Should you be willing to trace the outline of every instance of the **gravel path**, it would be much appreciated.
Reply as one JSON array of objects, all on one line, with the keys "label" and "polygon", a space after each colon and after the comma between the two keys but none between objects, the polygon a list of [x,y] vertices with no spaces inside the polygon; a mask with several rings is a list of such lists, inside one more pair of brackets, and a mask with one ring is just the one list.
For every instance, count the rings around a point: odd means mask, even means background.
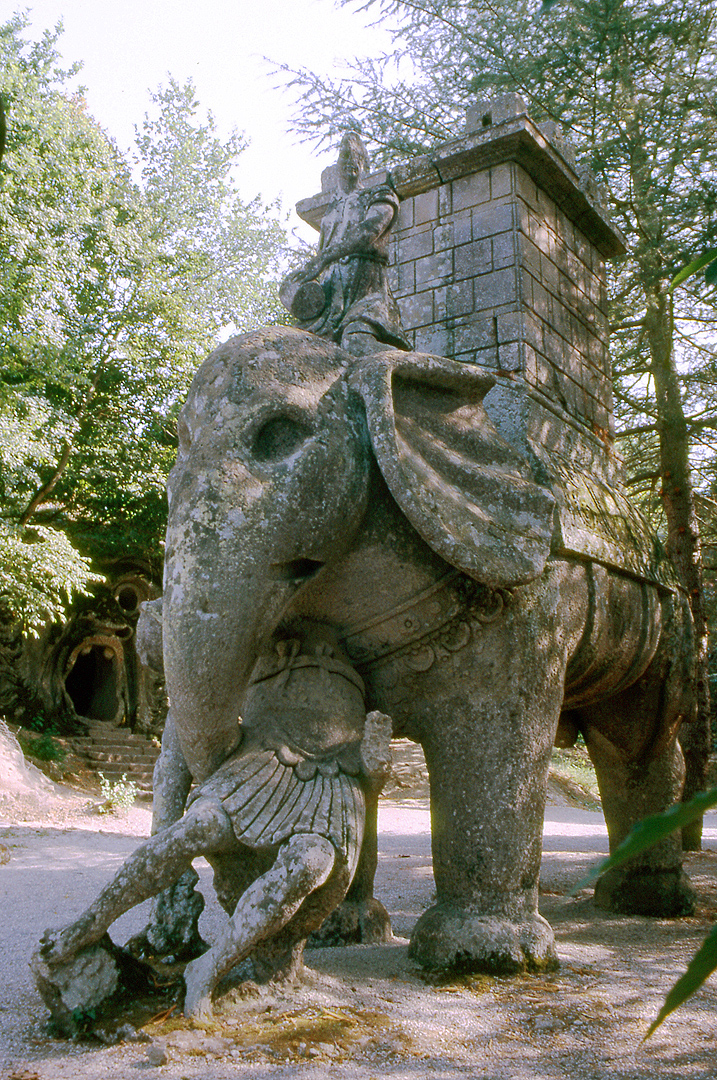
[{"label": "gravel path", "polygon": [[[391,913],[396,941],[390,946],[310,951],[306,984],[282,995],[229,996],[214,1025],[200,1029],[181,1020],[150,1023],[115,1045],[72,1044],[48,1037],[45,1009],[30,980],[26,960],[44,928],[64,922],[86,904],[150,827],[150,809],[139,806],[123,817],[103,817],[86,812],[83,799],[71,795],[0,815],[0,1080],[126,1080],[152,1073],[171,1080],[298,1077],[309,1080],[335,1075],[351,1080],[434,1078],[438,1080],[606,1080],[616,1076],[639,1080],[717,1080],[717,979],[712,980],[644,1045],[641,1040],[669,985],[681,971],[717,915],[717,815],[709,815],[705,852],[687,857],[687,867],[702,897],[697,916],[676,922],[614,917],[595,909],[588,893],[571,900],[566,894],[608,844],[600,814],[563,805],[550,805],[546,819],[541,909],[555,928],[561,967],[554,975],[511,978],[471,977],[440,986],[425,981],[407,959],[407,937],[419,913],[432,902],[433,888],[426,796],[419,783],[391,790],[381,808],[381,848],[377,892]],[[201,930],[208,937],[225,917],[213,898],[208,865],[197,862],[207,903]],[[143,926],[146,912],[139,908],[116,923],[112,934],[120,943]]]}]

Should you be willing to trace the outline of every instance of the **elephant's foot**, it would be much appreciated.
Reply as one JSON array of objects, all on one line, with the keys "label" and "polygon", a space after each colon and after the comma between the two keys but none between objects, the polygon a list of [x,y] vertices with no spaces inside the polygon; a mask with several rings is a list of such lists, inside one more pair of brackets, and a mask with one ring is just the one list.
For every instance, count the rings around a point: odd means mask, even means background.
[{"label": "elephant's foot", "polygon": [[125,949],[138,959],[160,958],[169,963],[177,961],[188,960],[202,955],[208,947],[199,934],[198,921],[205,905],[204,898],[194,889],[199,877],[191,868],[183,874],[175,884],[162,891],[155,899],[151,920],[142,932],[131,938],[125,945]]},{"label": "elephant's foot", "polygon": [[695,910],[696,895],[688,877],[680,867],[669,869],[652,869],[644,868],[638,870],[618,869],[610,871],[599,878],[595,888],[594,901],[597,906],[619,914],[671,918],[691,915]]},{"label": "elephant's foot", "polygon": [[424,913],[416,924],[410,940],[409,956],[427,970],[433,972],[508,974],[554,970],[558,967],[552,928],[539,914],[529,915],[519,921],[506,919],[496,915],[479,915],[467,910],[438,904]]},{"label": "elephant's foot", "polygon": [[345,900],[331,913],[318,930],[311,935],[308,942],[308,948],[316,948],[342,946],[357,944],[383,944],[392,940],[392,932],[390,918],[384,906],[373,897],[363,900]]}]

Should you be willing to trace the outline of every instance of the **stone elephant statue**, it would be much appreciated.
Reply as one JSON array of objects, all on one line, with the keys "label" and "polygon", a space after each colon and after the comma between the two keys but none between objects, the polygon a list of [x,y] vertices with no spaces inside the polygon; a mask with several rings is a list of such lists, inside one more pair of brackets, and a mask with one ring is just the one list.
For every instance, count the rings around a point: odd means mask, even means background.
[{"label": "stone elephant statue", "polygon": [[[393,350],[358,358],[304,331],[281,327],[253,332],[221,345],[199,369],[179,420],[179,457],[170,477],[164,600],[164,662],[176,737],[195,783],[210,779],[237,745],[245,702],[261,688],[268,657],[287,654],[315,654],[324,634],[360,685],[365,707],[391,716],[395,733],[422,743],[430,776],[435,905],[421,916],[411,937],[411,954],[424,968],[507,972],[555,965],[553,932],[537,910],[543,815],[551,748],[582,733],[597,771],[611,845],[619,843],[635,822],[679,799],[684,771],[676,732],[690,709],[692,631],[688,604],[673,582],[657,542],[619,493],[603,493],[631,548],[622,566],[584,554],[575,538],[575,479],[519,452],[500,435],[482,401],[495,380],[487,372],[442,358]],[[617,912],[675,916],[692,910],[692,890],[682,871],[678,836],[597,883],[596,902]],[[376,839],[369,806],[364,849],[346,904],[361,916],[380,920],[380,907],[371,899]],[[267,723],[293,751],[312,756],[311,719],[285,715],[266,697]],[[323,745],[313,756],[339,755],[348,736],[338,722],[332,746]],[[582,477],[583,503],[595,497],[588,478]]]},{"label": "stone elephant statue", "polygon": [[[422,743],[430,776],[433,856],[437,900],[414,927],[409,953],[426,969],[514,972],[555,966],[554,934],[537,907],[544,805],[551,748],[583,734],[598,775],[611,844],[618,844],[636,821],[673,803],[680,795],[684,769],[676,732],[691,709],[692,628],[687,601],[674,584],[659,544],[621,492],[579,468],[556,447],[515,448],[499,433],[484,402],[495,381],[486,371],[438,357],[392,350],[356,356],[315,335],[284,327],[257,331],[222,344],[198,370],[179,421],[179,454],[170,478],[162,625],[164,671],[172,708],[156,773],[154,835],[141,844],[83,914],[64,929],[46,932],[31,962],[37,984],[58,1025],[71,1033],[77,1011],[108,1007],[135,974],[127,951],[173,951],[193,958],[184,970],[185,1012],[197,1018],[211,1013],[212,992],[233,966],[250,955],[257,978],[285,978],[298,970],[308,934],[376,940],[389,931],[388,915],[373,897],[377,798],[386,775],[390,729]],[[597,883],[596,902],[618,912],[674,916],[692,911],[693,893],[682,872],[680,841],[675,836]],[[191,862],[204,854],[214,869],[217,894],[231,919],[205,953],[195,925],[202,905]],[[122,951],[105,933],[122,911],[159,892],[154,925]],[[159,665],[159,621],[150,604],[137,643],[147,662]]]}]

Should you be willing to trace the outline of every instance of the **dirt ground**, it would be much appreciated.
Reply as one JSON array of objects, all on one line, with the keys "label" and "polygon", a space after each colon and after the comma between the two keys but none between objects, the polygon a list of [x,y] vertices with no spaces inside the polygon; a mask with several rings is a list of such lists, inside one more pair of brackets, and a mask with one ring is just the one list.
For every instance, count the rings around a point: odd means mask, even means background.
[{"label": "dirt ground", "polygon": [[[139,1006],[122,1018],[119,1034],[106,1029],[105,1042],[67,1042],[50,1037],[46,1011],[30,979],[26,962],[44,927],[60,925],[81,910],[151,826],[148,802],[120,815],[100,816],[83,793],[56,786],[39,800],[0,804],[0,1080],[127,1080],[153,1072],[169,1080],[297,1077],[316,1080],[332,1073],[348,1080],[407,1080],[411,1078],[510,1080],[602,1080],[615,1076],[639,1080],[717,1080],[717,978],[713,978],[645,1044],[642,1039],[665,994],[711,926],[717,913],[717,814],[708,817],[704,852],[686,857],[687,868],[700,894],[697,915],[676,921],[613,917],[594,908],[589,891],[572,900],[567,893],[608,846],[601,815],[567,797],[565,784],[555,781],[546,818],[540,909],[554,927],[561,966],[555,974],[512,978],[472,977],[439,984],[425,978],[407,958],[407,940],[414,922],[433,899],[426,777],[417,747],[398,746],[397,777],[382,800],[380,861],[376,893],[390,910],[396,940],[389,946],[308,951],[304,985],[281,994],[243,995],[235,990],[217,1007],[215,1023],[201,1028],[174,1015],[169,995],[154,1018]],[[207,902],[200,929],[209,939],[225,917],[213,898],[209,868],[201,859],[197,864]],[[112,935],[120,943],[143,926],[147,914],[145,905],[116,923]]]}]

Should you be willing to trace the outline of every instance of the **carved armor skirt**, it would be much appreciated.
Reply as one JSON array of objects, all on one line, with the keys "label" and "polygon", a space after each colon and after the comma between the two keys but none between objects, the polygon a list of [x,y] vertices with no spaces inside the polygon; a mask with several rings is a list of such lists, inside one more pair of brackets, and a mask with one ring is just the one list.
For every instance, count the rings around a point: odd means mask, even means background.
[{"label": "carved armor skirt", "polygon": [[198,788],[189,801],[217,798],[230,819],[236,838],[250,848],[265,848],[277,845],[297,834],[311,833],[328,839],[345,859],[352,878],[357,864],[365,825],[365,796],[357,779],[344,773],[334,761],[311,763],[302,758],[299,766],[284,764],[273,749],[241,751],[223,764],[216,773]]}]

